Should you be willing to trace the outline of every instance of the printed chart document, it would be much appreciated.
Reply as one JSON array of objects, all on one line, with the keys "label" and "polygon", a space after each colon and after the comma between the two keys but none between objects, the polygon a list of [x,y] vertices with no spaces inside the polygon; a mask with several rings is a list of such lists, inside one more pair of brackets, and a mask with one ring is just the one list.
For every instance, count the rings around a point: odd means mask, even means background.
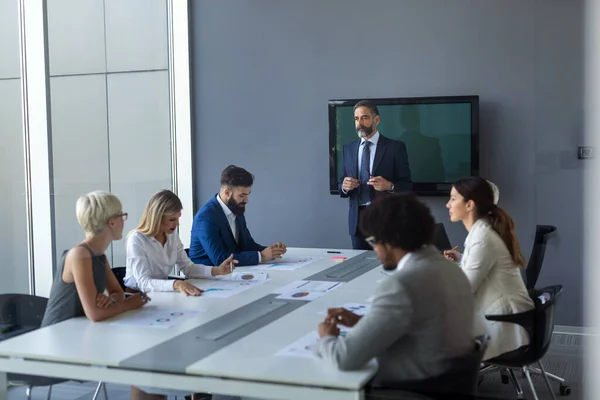
[{"label": "printed chart document", "polygon": [[227,298],[240,293],[267,281],[267,279],[263,280],[254,280],[250,279],[242,280],[224,280],[202,279],[190,281],[193,285],[203,290],[202,296],[209,297]]},{"label": "printed chart document", "polygon": [[[314,353],[315,348],[319,340],[318,331],[315,330],[309,333],[277,352],[276,355],[281,356],[287,356],[309,358],[318,358]],[[346,335],[350,330],[349,328],[343,327],[340,326],[340,336],[342,337]]]},{"label": "printed chart document", "polygon": [[275,292],[281,294],[275,298],[279,299],[306,300],[310,301],[320,297],[326,293],[344,284],[340,282],[318,281],[314,281],[300,280],[301,281],[296,281],[281,288]]},{"label": "printed chart document", "polygon": [[247,269],[258,270],[281,270],[290,271],[298,269],[309,265],[313,263],[322,259],[322,257],[312,257],[294,258],[283,256],[282,258],[274,260],[277,262],[272,262],[264,264],[260,264],[255,266],[250,267]]},{"label": "printed chart document", "polygon": [[109,324],[113,325],[132,326],[147,327],[167,329],[178,325],[186,320],[198,315],[199,312],[204,311],[203,309],[190,310],[191,309],[178,309],[160,308],[156,306],[147,306],[143,308],[122,314],[118,319]]},{"label": "printed chart document", "polygon": [[269,276],[267,273],[261,272],[254,272],[250,273],[242,272],[235,272],[235,271],[230,274],[226,275],[219,275],[212,277],[206,278],[208,279],[224,281],[239,281],[256,282],[260,282],[268,280]]},{"label": "printed chart document", "polygon": [[[371,307],[370,305],[357,303],[347,303],[343,305],[340,307],[359,315],[364,315],[368,312]],[[327,315],[327,310],[319,312],[319,315]]]}]

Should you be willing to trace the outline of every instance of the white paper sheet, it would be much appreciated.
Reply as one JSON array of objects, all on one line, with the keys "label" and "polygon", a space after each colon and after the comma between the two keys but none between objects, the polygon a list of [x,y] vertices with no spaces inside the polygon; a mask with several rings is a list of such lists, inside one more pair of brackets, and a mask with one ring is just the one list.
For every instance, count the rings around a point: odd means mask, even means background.
[{"label": "white paper sheet", "polygon": [[267,281],[268,280],[256,281],[249,280],[245,281],[199,279],[198,279],[189,282],[193,284],[193,285],[203,290],[202,296],[209,297],[227,298],[233,296]]},{"label": "white paper sheet", "polygon": [[302,300],[306,300],[310,301],[318,298],[322,296],[326,293],[344,284],[340,282],[316,281],[310,281],[302,280],[293,282],[275,291],[275,293],[279,293],[281,294],[275,298],[279,299]]},{"label": "white paper sheet", "polygon": [[[314,350],[319,340],[318,332],[316,330],[309,333],[277,352],[276,355],[281,356],[287,356],[309,358],[316,358],[318,357],[314,354]],[[345,336],[349,331],[349,329],[344,327],[340,327],[340,336]]]},{"label": "white paper sheet", "polygon": [[254,266],[247,267],[250,269],[255,270],[281,270],[290,271],[298,269],[309,265],[313,263],[322,259],[322,257],[314,257],[294,258],[290,258],[283,256],[282,258],[278,259],[274,262],[266,264],[261,264]]},{"label": "white paper sheet", "polygon": [[[368,312],[371,307],[371,306],[367,304],[355,303],[347,303],[343,305],[340,307],[359,315],[364,315]],[[327,310],[319,312],[319,315],[327,315]]]},{"label": "white paper sheet", "polygon": [[178,325],[186,320],[194,317],[200,312],[206,310],[200,309],[191,310],[189,309],[177,309],[159,308],[156,306],[146,306],[146,307],[128,312],[123,314],[116,320],[109,323],[113,325],[130,326],[147,327],[167,329]]},{"label": "white paper sheet", "polygon": [[233,273],[226,275],[221,275],[215,276],[207,279],[210,279],[224,281],[257,282],[264,281],[268,280],[269,276],[267,273],[261,272],[240,272],[234,271]]}]

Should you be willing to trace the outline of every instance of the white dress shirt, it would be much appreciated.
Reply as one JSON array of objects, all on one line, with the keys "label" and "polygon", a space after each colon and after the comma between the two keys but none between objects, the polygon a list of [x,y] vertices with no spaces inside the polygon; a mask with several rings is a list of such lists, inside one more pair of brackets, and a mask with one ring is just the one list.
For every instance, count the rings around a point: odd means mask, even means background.
[{"label": "white dress shirt", "polygon": [[189,259],[179,238],[177,232],[167,235],[167,240],[164,246],[154,237],[147,236],[139,232],[132,232],[127,239],[127,245],[126,274],[124,280],[125,285],[130,288],[146,292],[159,291],[173,291],[175,281],[166,279],[172,270],[174,265],[177,265],[187,278],[200,278],[212,276],[212,267],[203,265],[195,264]]},{"label": "white dress shirt", "polygon": [[411,252],[407,252],[401,259],[398,263],[396,269],[396,271],[400,271],[408,261],[411,257],[412,253]]},{"label": "white dress shirt", "polygon": [[221,199],[219,194],[217,194],[217,200],[221,206],[225,215],[227,219],[234,238],[236,242],[237,244],[238,242],[238,235],[236,223],[236,217],[226,204]]},{"label": "white dress shirt", "polygon": [[[221,206],[225,215],[227,219],[235,241],[239,244],[239,233],[237,229],[236,218],[237,218],[225,203],[224,203],[219,194],[217,194],[217,200]],[[259,264],[262,260],[260,251],[259,250],[258,255]]]}]

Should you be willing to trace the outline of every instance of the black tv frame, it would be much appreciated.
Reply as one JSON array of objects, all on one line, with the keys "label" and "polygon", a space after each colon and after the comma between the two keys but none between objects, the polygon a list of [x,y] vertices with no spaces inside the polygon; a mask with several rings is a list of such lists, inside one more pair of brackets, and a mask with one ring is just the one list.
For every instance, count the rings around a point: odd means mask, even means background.
[{"label": "black tv frame", "polygon": [[[394,105],[450,103],[471,103],[471,176],[479,176],[479,95],[464,95],[462,96],[446,96],[424,97],[396,98],[372,98],[329,100],[328,105],[329,131],[329,156],[330,194],[335,195],[339,195],[337,175],[337,152],[335,151],[337,143],[336,114],[335,110],[336,106],[354,106],[359,100],[369,100],[378,105]],[[413,193],[423,196],[448,196],[451,190],[452,184],[444,182],[413,182]]]}]

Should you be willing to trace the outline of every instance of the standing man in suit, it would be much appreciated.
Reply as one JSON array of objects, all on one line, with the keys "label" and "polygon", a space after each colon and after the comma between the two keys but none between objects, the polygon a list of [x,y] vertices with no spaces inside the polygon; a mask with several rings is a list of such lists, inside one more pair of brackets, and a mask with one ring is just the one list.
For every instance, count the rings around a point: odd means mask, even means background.
[{"label": "standing man in suit", "polygon": [[243,168],[234,165],[230,165],[223,170],[221,177],[221,190],[201,208],[194,217],[192,228],[189,256],[193,262],[208,265],[219,265],[233,253],[235,259],[239,261],[238,266],[256,265],[260,262],[265,262],[279,257],[286,252],[286,246],[279,242],[267,247],[256,243],[248,230],[244,214],[255,176]]},{"label": "standing man in suit", "polygon": [[359,216],[376,198],[387,194],[410,191],[412,187],[411,176],[406,148],[403,142],[390,139],[380,134],[377,129],[380,119],[378,108],[372,101],[362,100],[357,103],[354,108],[354,118],[356,130],[360,140],[346,144],[343,148],[343,178],[339,185],[341,197],[349,197],[349,231],[352,241],[353,249],[371,250],[358,228]]},{"label": "standing man in suit", "polygon": [[[380,368],[372,384],[382,386],[394,386],[405,381],[416,381],[438,376],[446,372],[454,358],[465,356],[475,349],[473,332],[474,306],[473,296],[467,292],[470,288],[469,281],[459,267],[448,261],[432,244],[435,223],[428,207],[411,194],[402,194],[380,199],[366,209],[361,218],[361,228],[369,237],[365,240],[372,245],[385,270],[394,272],[377,287],[370,310],[362,317],[342,308],[329,309],[324,322],[319,325],[318,331],[320,339],[315,349],[316,354],[341,370],[357,370],[376,357]],[[340,337],[338,325],[353,327],[344,337]]]}]

